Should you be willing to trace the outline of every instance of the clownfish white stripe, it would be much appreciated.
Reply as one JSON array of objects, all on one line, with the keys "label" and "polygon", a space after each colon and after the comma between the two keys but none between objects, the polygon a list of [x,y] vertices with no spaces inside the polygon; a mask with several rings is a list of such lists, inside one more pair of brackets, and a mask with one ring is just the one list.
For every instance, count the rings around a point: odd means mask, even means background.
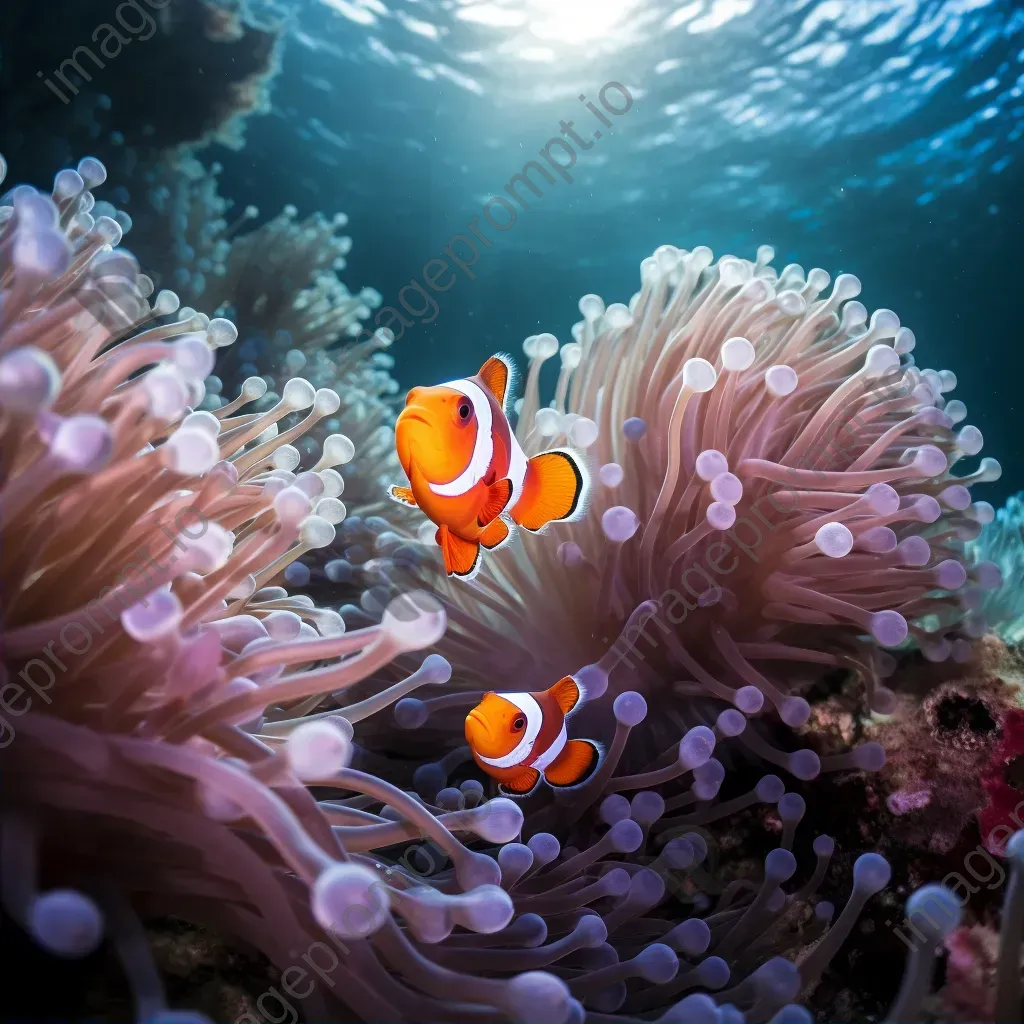
[{"label": "clownfish white stripe", "polygon": [[520,709],[526,717],[527,723],[523,737],[512,751],[502,757],[496,758],[480,757],[483,761],[495,767],[506,768],[515,766],[529,756],[543,724],[543,712],[535,698],[530,693],[502,693],[502,697]]},{"label": "clownfish white stripe", "polygon": [[552,743],[548,750],[542,753],[530,763],[530,766],[539,771],[545,770],[561,753],[567,742],[567,730],[564,720],[560,732]]},{"label": "clownfish white stripe", "polygon": [[508,475],[511,486],[511,497],[505,511],[510,512],[516,505],[521,496],[527,468],[527,459],[514,433],[510,431],[510,438],[511,448]]},{"label": "clownfish white stripe", "polygon": [[484,391],[476,384],[468,380],[460,380],[444,385],[465,395],[472,404],[476,417],[476,435],[473,453],[467,466],[458,477],[447,483],[429,485],[432,492],[442,497],[456,497],[465,494],[485,476],[490,466],[494,451],[492,413],[490,402]]}]

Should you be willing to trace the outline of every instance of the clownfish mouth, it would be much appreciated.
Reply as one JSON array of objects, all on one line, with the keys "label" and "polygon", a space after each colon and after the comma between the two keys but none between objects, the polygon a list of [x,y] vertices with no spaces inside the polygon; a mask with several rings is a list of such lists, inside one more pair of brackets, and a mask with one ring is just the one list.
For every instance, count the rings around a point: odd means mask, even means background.
[{"label": "clownfish mouth", "polygon": [[415,420],[429,427],[432,425],[425,415],[415,410],[415,407],[406,407],[400,414],[403,420]]},{"label": "clownfish mouth", "polygon": [[[491,726],[487,718],[477,709],[473,709],[467,716],[467,724],[472,721],[474,730],[482,733],[481,738],[485,738],[489,740],[493,738]],[[474,746],[479,745],[474,742]]]}]

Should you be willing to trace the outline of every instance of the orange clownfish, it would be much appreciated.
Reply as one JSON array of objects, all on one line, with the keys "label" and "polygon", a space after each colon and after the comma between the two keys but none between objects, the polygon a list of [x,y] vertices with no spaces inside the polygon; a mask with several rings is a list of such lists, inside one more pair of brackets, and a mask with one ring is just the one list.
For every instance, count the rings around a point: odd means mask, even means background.
[{"label": "orange clownfish", "polygon": [[588,481],[585,467],[576,453],[556,449],[527,459],[513,432],[506,413],[516,374],[510,358],[498,354],[487,361],[476,376],[433,387],[413,387],[396,422],[396,448],[410,487],[391,486],[388,495],[400,503],[420,508],[438,528],[435,535],[448,575],[471,579],[479,569],[481,549],[495,550],[511,537],[510,522],[536,533],[551,522],[571,520],[583,514]]},{"label": "orange clownfish", "polygon": [[566,676],[546,691],[527,693],[486,693],[480,703],[468,714],[465,724],[465,735],[475,761],[488,774],[499,782],[503,791],[521,797],[532,791],[542,777],[552,787],[569,787],[579,782],[600,757],[601,748],[594,740],[567,740],[566,720],[583,698],[581,687],[572,677]]}]

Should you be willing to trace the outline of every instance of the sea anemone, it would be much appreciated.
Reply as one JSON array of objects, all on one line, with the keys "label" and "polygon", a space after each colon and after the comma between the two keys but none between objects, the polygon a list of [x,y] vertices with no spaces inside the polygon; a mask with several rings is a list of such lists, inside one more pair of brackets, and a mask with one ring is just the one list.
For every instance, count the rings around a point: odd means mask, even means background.
[{"label": "sea anemone", "polygon": [[[353,241],[343,232],[348,220],[343,212],[329,218],[317,212],[300,220],[291,204],[257,228],[251,227],[260,214],[251,205],[232,217],[231,203],[218,192],[219,165],[208,168],[190,154],[179,152],[145,176],[148,207],[136,216],[134,230],[143,232],[139,251],[183,300],[231,319],[238,331],[238,343],[218,349],[214,373],[207,379],[203,409],[218,409],[243,387],[257,388],[261,376],[267,391],[253,401],[257,411],[272,407],[291,378],[300,377],[340,395],[340,406],[296,438],[293,451],[310,463],[328,435],[341,433],[350,438],[363,457],[344,466],[345,503],[355,516],[390,514],[396,527],[411,518],[385,497],[386,486],[401,472],[394,451],[393,426],[398,385],[391,376],[390,331],[365,331],[363,322],[382,299],[372,287],[351,292],[340,277]],[[278,456],[283,468],[296,468],[295,454],[289,449]],[[280,424],[287,429],[297,421],[294,416]]]},{"label": "sea anemone", "polygon": [[[965,557],[964,542],[975,535],[988,507],[972,500],[969,488],[1000,473],[994,459],[964,477],[951,471],[983,445],[978,428],[962,425],[963,403],[947,400],[956,375],[915,366],[913,333],[888,309],[867,316],[856,277],[841,274],[828,293],[829,274],[792,265],[777,274],[767,245],[753,261],[664,246],[642,264],[642,289],[627,306],[584,295],[572,342],[562,346],[548,333],[523,343],[529,362],[516,433],[528,456],[561,444],[587,450],[593,486],[586,519],[529,536],[486,558],[484,575],[472,584],[439,584],[452,623],[442,649],[467,688],[541,688],[572,672],[592,696],[634,687],[679,721],[709,698],[753,715],[772,710],[793,727],[808,719],[800,685],[829,667],[855,670],[863,680],[867,706],[884,711],[892,697],[880,680],[894,663],[881,649],[916,644],[930,658],[965,657],[984,624],[973,611],[983,591],[1000,583],[997,567]],[[553,402],[543,406],[538,386],[542,364],[557,354],[562,364]],[[754,752],[790,769],[791,756],[761,749],[749,729]],[[799,774],[815,770],[809,757]]]},{"label": "sea anemone", "polygon": [[[478,888],[499,878],[497,862],[462,845],[458,834],[507,841],[522,823],[501,804],[484,803],[471,814],[436,815],[388,783],[362,771],[353,726],[419,686],[448,680],[448,664],[435,655],[399,685],[319,718],[280,725],[329,692],[339,696],[397,656],[434,645],[446,626],[436,599],[410,593],[390,603],[379,626],[347,634],[340,616],[270,585],[296,556],[329,542],[344,510],[328,495],[331,469],[296,474],[271,468],[274,452],[288,438],[269,429],[286,414],[312,408],[293,435],[320,419],[327,397],[301,378],[288,382],[276,406],[261,414],[238,414],[246,395],[214,412],[196,412],[217,346],[233,337],[233,325],[192,313],[173,321],[177,296],[163,291],[151,302],[152,284],[120,243],[118,222],[89,212],[106,170],[89,158],[57,176],[52,196],[19,185],[0,206],[0,396],[4,458],[0,497],[4,586],[2,792],[0,823],[5,911],[46,949],[64,958],[85,956],[107,934],[121,955],[142,1019],[161,1009],[165,1001],[147,953],[138,945],[139,916],[171,913],[248,940],[280,966],[328,937],[358,939],[369,927],[349,919],[350,897],[378,877],[370,851],[421,832],[442,846],[457,866],[444,898],[426,917],[449,914],[464,928],[492,931],[506,923],[505,899]],[[366,815],[354,807],[317,805],[304,783],[327,785],[389,804],[393,815],[349,844],[330,825],[365,826]],[[349,951],[339,969],[345,1004],[372,1020],[390,1000],[361,986],[370,950]],[[480,1004],[510,1006],[534,991],[528,980],[480,983]],[[400,887],[388,901],[408,919],[417,914]]]},{"label": "sea anemone", "polygon": [[[54,956],[80,959],[108,939],[124,965],[140,1022],[160,1018],[167,1001],[140,923],[170,913],[257,947],[295,982],[311,1016],[388,1020],[579,1022],[587,1015],[658,1013],[660,1021],[806,1021],[797,997],[814,987],[866,904],[890,879],[889,863],[872,851],[856,858],[851,896],[833,924],[833,905],[817,897],[836,845],[829,836],[803,837],[806,802],[769,773],[744,792],[716,802],[720,788],[743,784],[716,754],[748,733],[746,716],[732,706],[685,732],[668,754],[641,772],[615,774],[630,734],[645,722],[648,704],[638,691],[620,688],[611,706],[616,733],[603,764],[551,822],[574,846],[565,845],[519,802],[486,796],[462,749],[423,763],[388,755],[367,726],[387,708],[416,725],[415,691],[450,683],[450,662],[434,652],[447,629],[444,605],[421,590],[388,599],[375,624],[347,631],[342,617],[274,584],[296,557],[330,542],[345,513],[334,496],[330,452],[309,472],[275,468],[274,455],[338,403],[299,377],[288,382],[271,410],[241,414],[250,392],[212,411],[197,411],[216,348],[234,339],[234,325],[191,312],[172,320],[178,297],[153,287],[120,242],[118,222],[88,212],[105,169],[87,160],[57,176],[51,197],[21,185],[0,204],[0,437],[5,455],[0,482],[4,619],[0,812],[3,905],[11,919]],[[781,820],[778,842],[754,877],[716,872],[710,824],[767,804]],[[955,920],[926,921],[892,1019],[910,1019],[927,990],[936,951]],[[605,560],[597,600],[620,611],[644,560],[620,558],[623,532]],[[882,765],[877,744],[820,763],[787,754],[786,767],[798,774]],[[951,569],[887,585],[886,610],[916,608],[917,591],[953,582]],[[860,517],[883,518],[876,487],[866,506],[839,490],[858,540]],[[883,472],[895,483],[937,461],[926,448]],[[1017,953],[1022,918],[1016,873],[1003,926]],[[1019,1006],[1019,971],[999,973],[999,1006]],[[386,667],[416,660],[417,668],[382,690],[373,682]],[[911,918],[952,897],[930,890],[912,897]],[[726,645],[722,656],[741,673],[757,652]],[[279,435],[271,429],[282,417],[310,409],[299,425]],[[480,597],[497,619],[502,608],[493,582]],[[845,652],[841,622],[826,622],[836,650]],[[716,474],[716,491],[739,500],[735,485]],[[815,855],[808,871],[793,852],[808,845]],[[594,431],[580,420],[568,427],[579,441]],[[750,682],[738,705],[755,712]],[[785,721],[800,719],[791,702],[781,702]],[[635,515],[656,522],[656,502]],[[798,543],[791,557],[814,561]],[[922,604],[945,609],[943,595]]]}]

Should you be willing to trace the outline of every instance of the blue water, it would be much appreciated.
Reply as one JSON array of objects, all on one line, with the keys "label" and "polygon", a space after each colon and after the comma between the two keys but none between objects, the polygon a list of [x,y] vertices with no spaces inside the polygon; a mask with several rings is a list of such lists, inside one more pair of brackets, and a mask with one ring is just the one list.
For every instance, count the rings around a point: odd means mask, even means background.
[{"label": "blue water", "polygon": [[[563,118],[591,142],[565,180],[541,181],[541,198],[526,191],[514,224],[480,249],[479,261],[436,300],[393,349],[402,386],[467,372],[497,348],[519,352],[522,337],[546,329],[567,341],[579,296],[590,291],[624,302],[638,286],[638,262],[663,242],[752,256],[759,243],[775,245],[779,266],[791,261],[860,276],[868,308],[892,307],[919,337],[918,362],[958,372],[960,396],[1006,471],[989,496],[998,499],[1024,482],[1018,392],[1024,371],[1020,326],[1021,139],[1024,134],[1024,8],[1007,0],[525,0],[281,0],[258,9],[287,21],[287,44],[270,114],[250,121],[245,151],[225,154],[224,190],[242,202],[349,213],[354,246],[346,273],[350,287],[375,286],[388,305],[467,224],[558,132]],[[593,101],[609,80],[626,86],[633,104],[606,129],[577,97]]]}]

